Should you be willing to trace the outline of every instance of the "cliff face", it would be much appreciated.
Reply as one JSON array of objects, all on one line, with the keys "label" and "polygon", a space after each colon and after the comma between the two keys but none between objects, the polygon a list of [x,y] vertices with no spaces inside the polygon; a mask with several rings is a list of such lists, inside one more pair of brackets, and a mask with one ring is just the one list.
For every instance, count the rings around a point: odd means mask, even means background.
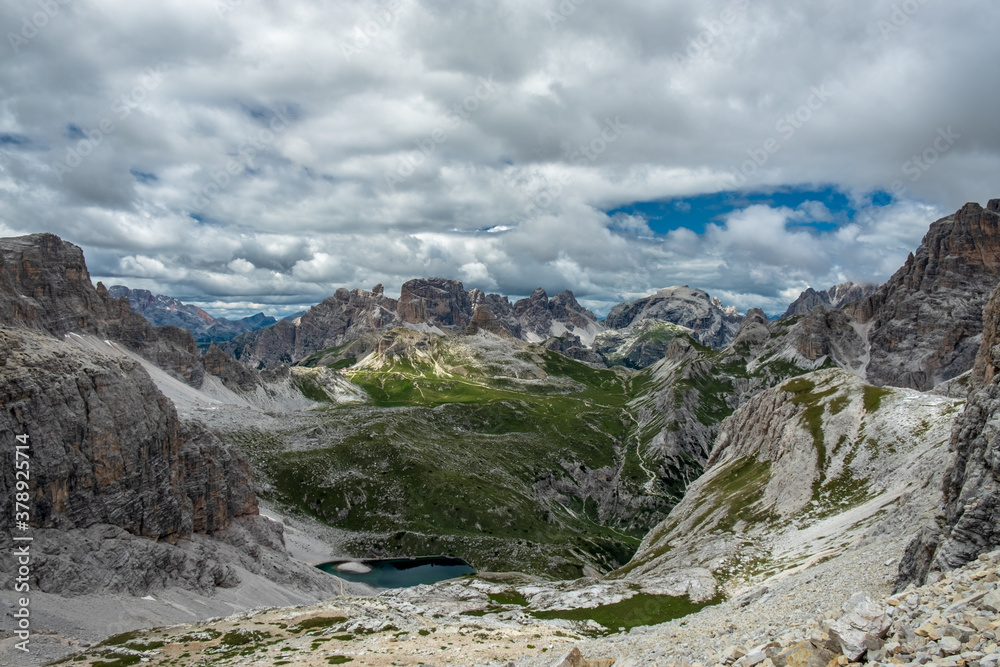
[{"label": "cliff face", "polygon": [[188,331],[174,327],[155,328],[142,316],[131,311],[127,299],[113,299],[103,285],[93,286],[80,248],[51,234],[37,234],[23,237],[0,239],[0,323],[6,326],[27,327],[60,336],[70,333],[89,333],[118,342],[153,362],[179,379],[195,387],[200,387],[205,373],[193,338]]},{"label": "cliff face", "polygon": [[[80,249],[49,234],[0,240],[0,427],[6,434],[27,434],[31,458],[29,499],[33,564],[30,589],[68,595],[122,592],[143,596],[152,589],[175,586],[211,594],[216,587],[240,584],[239,568],[301,589],[332,590],[333,583],[316,577],[303,566],[289,563],[279,525],[259,517],[248,461],[197,422],[181,422],[172,402],[159,391],[140,363],[121,351],[120,343],[192,384],[201,383],[205,370],[189,332],[174,327],[154,328],[141,316],[130,311],[126,299],[111,299],[104,287],[93,288]],[[8,543],[14,532],[15,469],[10,465],[0,473],[0,533]],[[211,371],[231,385],[257,385],[258,376],[217,351],[209,357]],[[0,584],[6,588],[17,569],[9,548],[0,553]],[[99,349],[108,340],[108,353]]]},{"label": "cliff face", "polygon": [[[0,328],[0,358],[2,362],[0,402],[6,408],[0,416],[0,426],[6,433],[30,435],[32,465],[32,522],[38,528],[74,529],[109,523],[137,536],[171,540],[195,533],[212,533],[226,528],[235,517],[257,514],[257,502],[250,485],[250,469],[246,460],[232,453],[217,438],[195,425],[181,423],[171,402],[162,395],[139,364],[126,359],[94,354],[36,331]],[[12,469],[2,473],[0,528],[10,534],[14,482]]]},{"label": "cliff face", "polygon": [[992,200],[986,209],[974,203],[968,204],[956,213],[933,223],[918,249],[889,281],[870,296],[846,307],[846,311],[862,323],[868,323],[871,354],[867,369],[867,378],[875,384],[910,387],[925,390],[961,374],[971,367],[979,345],[978,337],[982,330],[982,309],[1000,277],[1000,200]]},{"label": "cliff face", "polygon": [[901,588],[911,582],[922,583],[931,570],[945,570],[960,566],[1000,546],[1000,431],[997,426],[1000,411],[1000,288],[996,288],[990,297],[983,314],[983,336],[970,379],[969,397],[965,411],[956,419],[949,446],[955,459],[943,478],[943,513],[939,525],[929,526],[912,541],[900,566],[897,588]]}]

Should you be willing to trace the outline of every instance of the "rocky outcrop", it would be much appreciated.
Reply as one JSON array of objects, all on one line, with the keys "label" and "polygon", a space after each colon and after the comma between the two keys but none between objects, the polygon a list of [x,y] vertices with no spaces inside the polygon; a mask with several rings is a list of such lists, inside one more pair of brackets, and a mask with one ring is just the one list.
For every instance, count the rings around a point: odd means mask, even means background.
[{"label": "rocky outcrop", "polygon": [[819,292],[809,287],[789,306],[781,317],[782,319],[795,316],[807,315],[819,306],[826,310],[832,310],[869,296],[874,293],[878,286],[870,283],[856,284],[852,282],[846,282]]},{"label": "rocky outcrop", "polygon": [[372,331],[394,327],[402,323],[396,311],[398,302],[385,296],[381,285],[376,285],[371,291],[338,289],[333,296],[312,307],[298,319],[298,323],[282,321],[271,327],[237,337],[230,341],[221,343],[220,348],[246,366],[259,369],[282,364],[291,364],[318,351],[336,347]]},{"label": "rocky outcrop", "polygon": [[841,310],[827,311],[821,306],[817,306],[794,327],[789,329],[787,338],[801,357],[810,361],[815,361],[825,358],[830,358],[840,366],[856,372],[861,371],[866,350],[866,341],[852,325],[850,317]]},{"label": "rocky outcrop", "polygon": [[687,287],[676,286],[662,289],[652,296],[615,306],[610,312],[604,323],[606,327],[614,329],[625,329],[640,321],[650,319],[659,320],[691,329],[695,338],[704,345],[718,349],[726,347],[736,334],[742,317],[732,308],[724,308],[704,291]]},{"label": "rocky outcrop", "polygon": [[969,399],[964,412],[956,419],[950,446],[954,459],[944,478],[943,489],[943,514],[940,525],[928,526],[912,541],[901,564],[897,581],[898,589],[912,582],[922,583],[930,571],[954,568],[973,560],[979,555],[1000,548],[1000,432],[997,427],[1000,410],[1000,344],[1000,288],[996,288],[983,313],[983,337],[970,380]]},{"label": "rocky outcrop", "polygon": [[[236,517],[257,514],[257,502],[251,488],[249,464],[196,423],[181,423],[172,403],[161,394],[138,362],[92,353],[39,332],[6,328],[0,330],[0,357],[3,361],[0,401],[5,407],[0,424],[6,433],[29,435],[32,463],[32,525],[39,528],[74,529],[100,524],[114,525],[134,535],[170,541],[196,533],[212,533],[225,529]],[[12,467],[2,474],[0,529],[11,535],[15,481]]]},{"label": "rocky outcrop", "polygon": [[80,248],[51,234],[36,234],[22,237],[0,239],[0,323],[9,326],[25,327],[44,331],[56,336],[74,333],[89,333],[121,343],[188,384],[199,388],[204,373],[195,342],[188,331],[174,327],[155,328],[145,318],[131,311],[127,299],[114,299],[102,284],[93,286]]},{"label": "rocky outcrop", "polygon": [[464,328],[468,326],[472,309],[472,305],[467,292],[460,281],[438,278],[412,280],[403,284],[397,307],[398,317],[404,322],[415,324],[428,324],[432,326],[438,325],[449,328]]},{"label": "rocky outcrop", "polygon": [[513,335],[497,318],[492,311],[489,306],[484,303],[480,303],[475,306],[472,318],[465,332],[466,334],[471,335],[482,332],[491,333],[503,337],[513,337]]},{"label": "rocky outcrop", "polygon": [[527,298],[515,302],[513,307],[522,327],[522,338],[530,342],[540,342],[550,337],[563,335],[568,332],[578,337],[587,345],[591,344],[595,335],[603,329],[594,314],[580,305],[570,291],[563,291],[549,299],[544,289],[538,288]]},{"label": "rocky outcrop", "polygon": [[226,318],[216,318],[196,306],[183,303],[179,299],[163,295],[154,295],[151,291],[140,289],[131,289],[122,285],[114,285],[107,290],[113,299],[127,298],[132,311],[142,315],[154,326],[171,326],[189,330],[197,342],[226,341],[242,333],[259,330],[275,324],[278,320],[262,313],[237,320],[230,320]]},{"label": "rocky outcrop", "polygon": [[961,374],[971,367],[975,358],[982,329],[982,309],[1000,277],[1000,200],[992,200],[986,209],[975,203],[967,204],[955,214],[934,222],[917,250],[887,283],[870,296],[846,307],[845,311],[869,328],[870,360],[867,366],[867,379],[876,384],[908,387],[925,390]]},{"label": "rocky outcrop", "polygon": [[[705,473],[690,485],[667,519],[648,534],[631,562],[623,571],[629,579],[639,580],[683,567],[705,567],[725,578],[733,576],[729,568],[748,560],[772,562],[777,572],[792,562],[801,562],[809,554],[822,552],[828,544],[844,544],[869,521],[877,521],[883,508],[894,507],[878,532],[895,534],[900,542],[936,513],[936,481],[941,479],[947,458],[945,447],[957,401],[903,389],[889,390],[869,386],[856,376],[835,368],[797,377],[753,397],[719,425]],[[809,530],[836,515],[850,512],[851,520],[826,522],[822,530]]]},{"label": "rocky outcrop", "polygon": [[[569,334],[580,338],[583,346],[589,346],[597,332],[603,328],[594,314],[581,306],[570,291],[564,291],[550,300],[540,288],[531,297],[511,304],[507,297],[485,293],[477,289],[467,291],[460,281],[437,278],[411,280],[404,283],[399,301],[386,297],[380,284],[370,291],[339,289],[334,296],[311,308],[296,322],[280,322],[271,327],[237,337],[220,345],[221,349],[251,368],[294,363],[321,351],[339,347],[352,341],[364,340],[370,334],[401,326],[438,333],[476,333],[484,331],[534,342]],[[374,348],[363,346],[366,352]]]}]

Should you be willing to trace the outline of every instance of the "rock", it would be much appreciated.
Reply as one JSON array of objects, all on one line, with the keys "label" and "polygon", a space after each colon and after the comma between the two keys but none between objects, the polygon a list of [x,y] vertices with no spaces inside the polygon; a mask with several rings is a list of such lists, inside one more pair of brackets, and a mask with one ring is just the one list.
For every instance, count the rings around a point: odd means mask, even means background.
[{"label": "rock", "polygon": [[847,282],[818,293],[811,287],[804,291],[786,310],[781,319],[796,316],[806,315],[813,311],[817,306],[825,310],[832,310],[866,297],[874,293],[878,286],[870,283],[858,284]]},{"label": "rock", "polygon": [[844,605],[847,614],[831,625],[828,631],[832,642],[839,648],[839,652],[852,661],[858,660],[866,651],[881,648],[883,639],[892,623],[890,614],[885,606],[875,603],[868,595],[856,594]]},{"label": "rock", "polygon": [[982,608],[992,613],[1000,613],[1000,591],[994,590],[988,593],[982,600],[981,605]]},{"label": "rock", "polygon": [[956,637],[946,636],[938,640],[938,645],[944,655],[949,656],[959,654],[962,650],[962,644]]},{"label": "rock", "polygon": [[581,652],[578,647],[574,647],[569,650],[555,663],[553,667],[585,667],[585,661]]},{"label": "rock", "polygon": [[472,309],[468,294],[460,281],[440,278],[410,280],[403,284],[397,307],[397,315],[403,322],[418,323],[463,329],[468,326]]},{"label": "rock", "polygon": [[802,642],[785,651],[771,658],[777,667],[826,667],[837,655],[825,648],[815,646],[809,642]]},{"label": "rock", "polygon": [[42,330],[59,337],[71,333],[93,335],[118,342],[151,361],[175,377],[196,388],[200,386],[205,372],[194,340],[189,331],[174,327],[155,328],[142,316],[131,311],[127,298],[115,299],[102,284],[92,286],[82,249],[51,234],[36,234],[22,237],[0,239],[0,320],[6,325]]},{"label": "rock", "polygon": [[936,523],[924,529],[908,546],[900,565],[897,589],[911,582],[922,583],[930,572],[958,567],[1000,546],[1000,439],[994,425],[1000,411],[1000,377],[996,372],[1000,364],[1000,347],[996,343],[1000,338],[1000,286],[992,294],[984,310],[983,339],[970,380],[970,395],[965,410],[956,418],[951,436],[950,448],[955,457],[945,476],[943,485],[944,529]]},{"label": "rock", "polygon": [[769,588],[766,586],[762,586],[748,593],[745,594],[738,599],[738,605],[741,607],[746,607],[760,599],[769,592]]},{"label": "rock", "polygon": [[975,203],[968,203],[956,213],[933,223],[920,246],[888,282],[871,295],[845,307],[845,311],[870,329],[871,356],[866,375],[872,383],[927,390],[939,383],[955,377],[972,367],[982,330],[982,309],[1000,278],[1000,216],[992,202],[986,209]]},{"label": "rock", "polygon": [[540,343],[553,336],[576,335],[582,339],[584,347],[591,343],[595,334],[603,329],[596,316],[578,304],[572,293],[566,290],[549,300],[542,289],[536,290],[532,297],[511,305],[508,298],[474,289],[467,292],[460,281],[439,278],[409,280],[403,284],[399,301],[386,297],[380,284],[371,291],[338,289],[335,294],[309,309],[296,323],[283,321],[265,329],[241,335],[218,346],[248,367],[259,368],[285,363],[291,364],[322,350],[340,347],[352,341],[357,341],[355,356],[364,356],[375,349],[373,342],[390,329],[405,325],[419,330],[443,333],[477,333],[481,331]]},{"label": "rock", "polygon": [[185,304],[175,298],[162,295],[154,295],[147,290],[139,289],[134,290],[122,285],[114,285],[107,290],[112,299],[127,298],[132,311],[141,315],[156,327],[172,326],[188,330],[194,337],[196,341],[219,341],[228,340],[242,333],[258,330],[276,324],[277,320],[262,313],[237,320],[229,320],[225,318],[216,318],[196,306]]},{"label": "rock", "polygon": [[716,348],[725,347],[733,340],[742,319],[736,311],[724,309],[704,291],[687,287],[674,286],[662,289],[652,296],[614,306],[605,321],[605,326],[616,329],[624,329],[646,319],[659,320],[691,329],[695,338],[704,345]]}]

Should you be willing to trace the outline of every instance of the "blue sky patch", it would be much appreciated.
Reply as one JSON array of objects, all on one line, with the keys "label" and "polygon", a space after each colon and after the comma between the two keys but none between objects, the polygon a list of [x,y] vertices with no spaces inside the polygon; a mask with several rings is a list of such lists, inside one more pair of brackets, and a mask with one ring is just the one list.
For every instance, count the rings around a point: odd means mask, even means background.
[{"label": "blue sky patch", "polygon": [[129,171],[137,181],[145,184],[155,182],[159,180],[155,174],[150,172],[146,172],[133,168]]},{"label": "blue sky patch", "polygon": [[[700,234],[704,233],[708,224],[723,224],[726,216],[731,213],[755,205],[795,209],[807,202],[819,202],[825,205],[834,219],[795,221],[789,226],[808,227],[820,231],[831,231],[853,219],[858,210],[847,195],[832,186],[818,189],[786,189],[764,192],[746,192],[732,191],[686,197],[678,197],[646,202],[637,202],[606,211],[609,217],[619,214],[627,214],[644,218],[653,232],[663,234],[676,229],[685,228]],[[870,198],[874,206],[887,206],[893,202],[891,194],[881,191],[871,194]]]}]

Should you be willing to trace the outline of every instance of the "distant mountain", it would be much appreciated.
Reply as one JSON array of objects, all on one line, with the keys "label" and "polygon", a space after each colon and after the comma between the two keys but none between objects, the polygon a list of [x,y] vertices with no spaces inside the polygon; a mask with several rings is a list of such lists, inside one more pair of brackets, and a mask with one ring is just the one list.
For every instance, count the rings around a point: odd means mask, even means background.
[{"label": "distant mountain", "polygon": [[672,286],[660,290],[651,296],[617,305],[610,312],[604,323],[608,329],[626,329],[644,320],[655,320],[690,329],[694,338],[704,345],[717,349],[726,347],[734,338],[743,318],[734,307],[723,307],[718,298],[711,298],[705,291],[685,286]]},{"label": "distant mountain", "polygon": [[273,325],[279,320],[261,313],[238,320],[231,320],[224,318],[216,318],[198,307],[184,303],[173,297],[162,295],[154,295],[151,291],[140,289],[132,289],[122,285],[116,285],[109,288],[109,293],[112,298],[127,298],[132,311],[141,314],[155,326],[173,326],[185,329],[191,332],[197,342],[202,343],[227,341],[240,334],[265,328]]},{"label": "distant mountain", "polygon": [[786,318],[794,316],[806,315],[818,305],[827,310],[832,310],[869,296],[878,289],[877,285],[869,283],[856,284],[852,282],[845,283],[832,287],[825,291],[818,292],[811,287],[804,291],[787,309],[781,318]]},{"label": "distant mountain", "polygon": [[381,284],[374,286],[371,291],[343,288],[293,321],[283,321],[272,327],[238,336],[221,347],[246,365],[254,367],[295,362],[323,350],[331,349],[362,338],[364,334],[402,326],[427,333],[475,333],[483,330],[527,341],[540,343],[553,338],[562,338],[563,353],[573,356],[575,350],[591,344],[595,336],[604,329],[596,315],[579,304],[571,292],[565,290],[551,298],[539,287],[530,297],[511,303],[507,297],[483,292],[477,289],[466,290],[460,281],[440,278],[410,280],[403,284],[399,300],[386,297]]}]

